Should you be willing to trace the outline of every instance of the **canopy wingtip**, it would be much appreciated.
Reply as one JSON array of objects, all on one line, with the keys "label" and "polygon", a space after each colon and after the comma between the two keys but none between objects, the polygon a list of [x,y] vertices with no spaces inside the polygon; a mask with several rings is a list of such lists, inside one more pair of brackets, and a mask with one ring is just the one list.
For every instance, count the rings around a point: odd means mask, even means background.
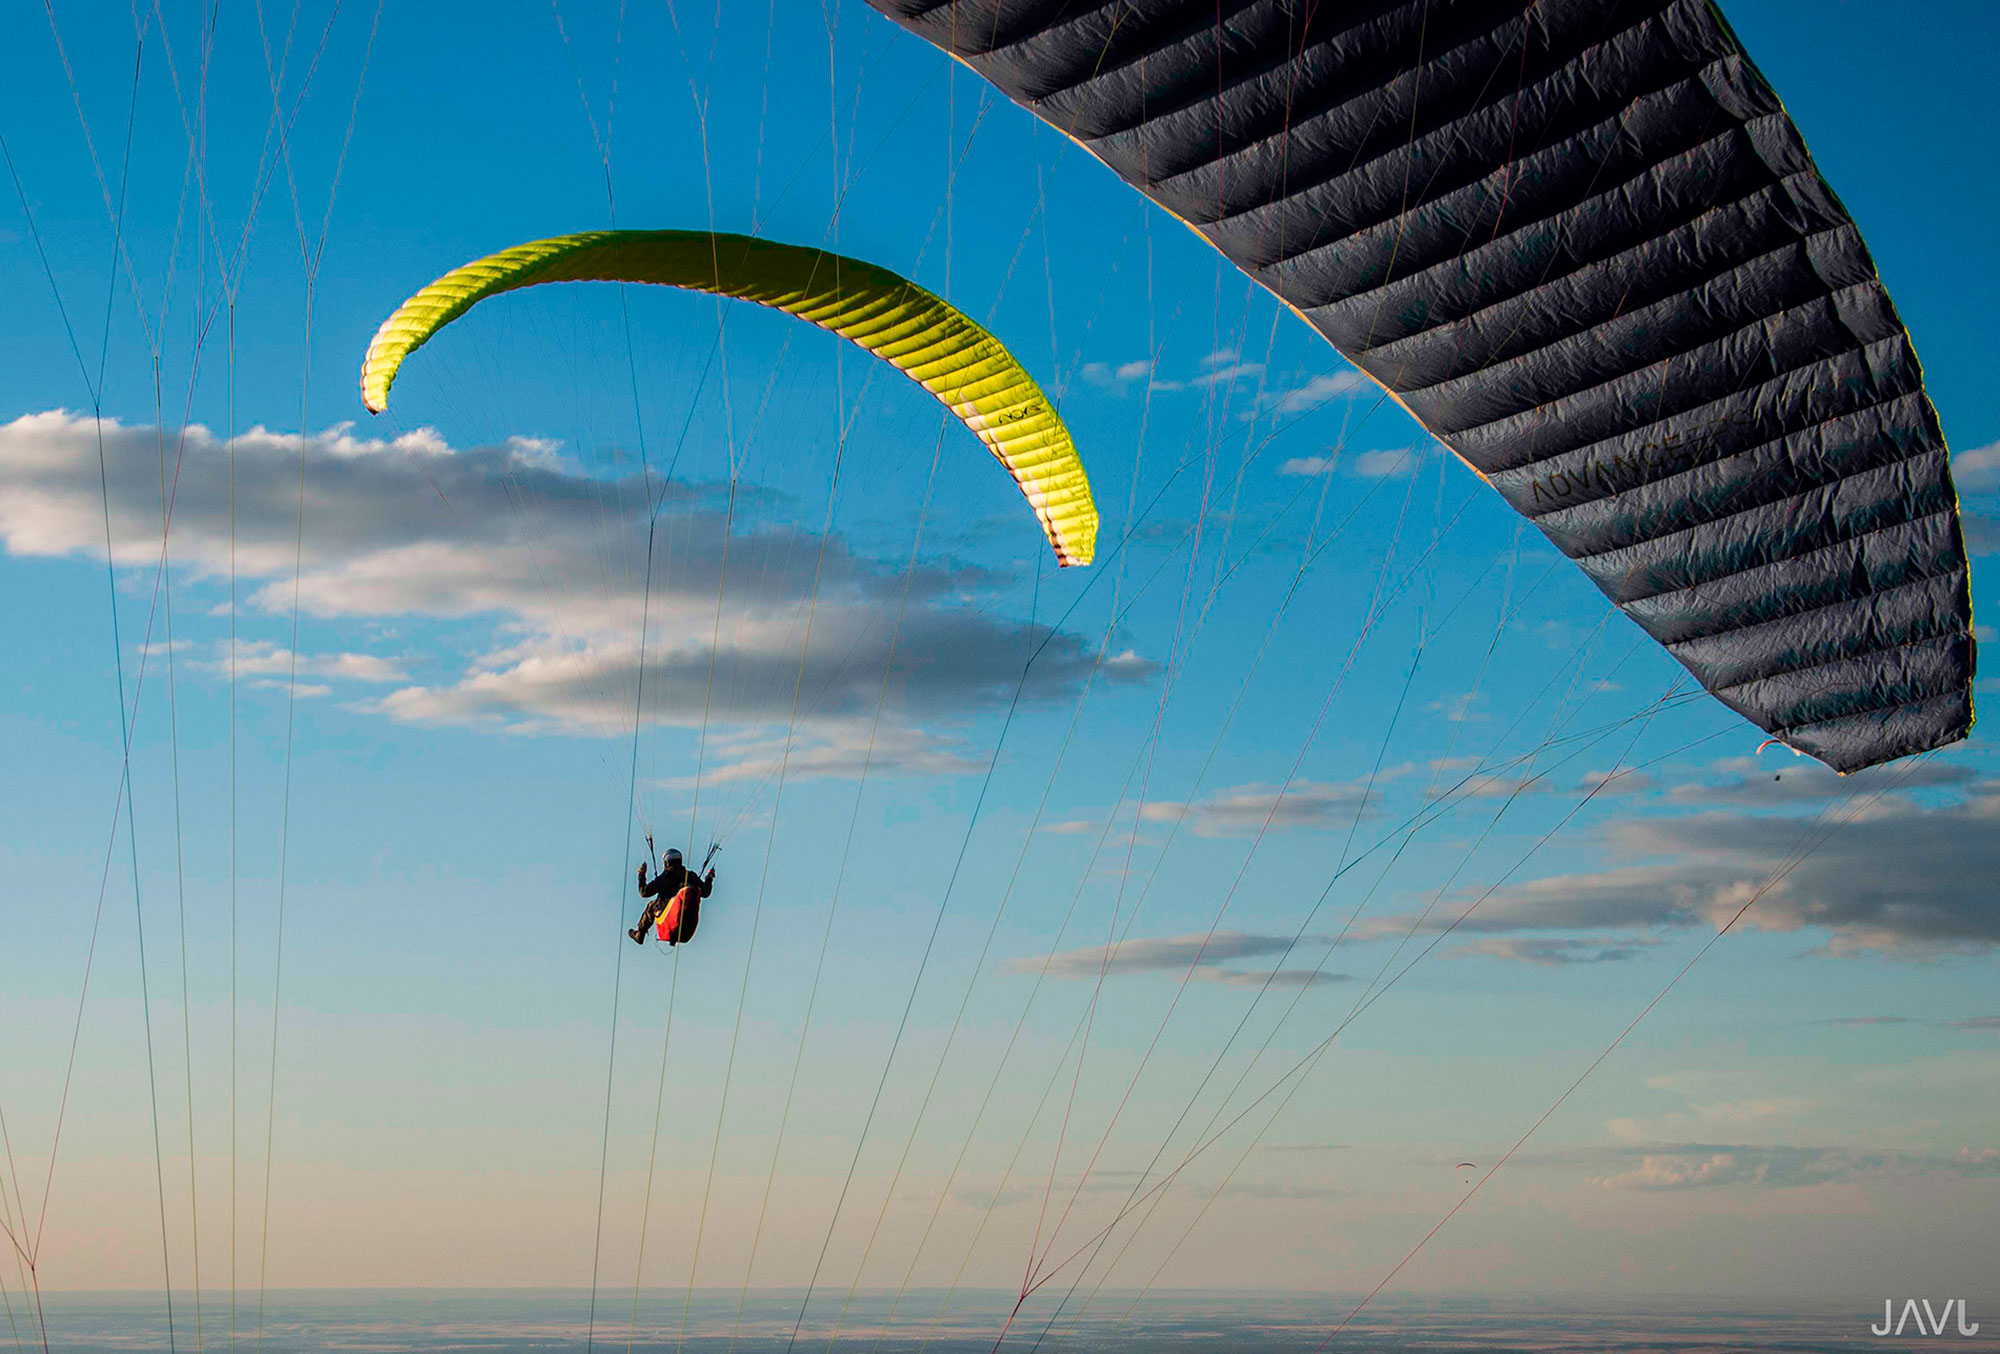
[{"label": "canopy wingtip", "polygon": [[386,410],[389,390],[394,378],[394,369],[384,372],[378,363],[372,350],[364,364],[360,382],[360,392],[364,406],[370,414],[378,415]]}]

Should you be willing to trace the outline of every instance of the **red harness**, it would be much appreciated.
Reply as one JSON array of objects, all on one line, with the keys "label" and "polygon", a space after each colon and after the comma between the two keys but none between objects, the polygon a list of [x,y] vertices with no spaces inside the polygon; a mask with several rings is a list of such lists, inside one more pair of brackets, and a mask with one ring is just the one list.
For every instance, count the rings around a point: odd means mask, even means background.
[{"label": "red harness", "polygon": [[658,918],[657,927],[658,939],[669,944],[676,944],[681,938],[679,933],[685,903],[696,895],[696,885],[691,882],[675,894]]}]

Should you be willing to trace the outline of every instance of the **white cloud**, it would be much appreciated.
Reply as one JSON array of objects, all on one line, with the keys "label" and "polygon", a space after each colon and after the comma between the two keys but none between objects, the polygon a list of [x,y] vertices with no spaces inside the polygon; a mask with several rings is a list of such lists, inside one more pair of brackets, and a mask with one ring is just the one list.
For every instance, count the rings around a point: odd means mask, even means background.
[{"label": "white cloud", "polygon": [[1296,988],[1353,982],[1352,975],[1302,967],[1278,969],[1274,971],[1258,970],[1230,970],[1202,967],[1193,976],[1199,980],[1217,981],[1229,986],[1261,988],[1268,985],[1280,988]]},{"label": "white cloud", "polygon": [[1207,390],[1261,375],[1266,368],[1263,363],[1243,361],[1235,349],[1219,349],[1202,358],[1195,373],[1179,379],[1158,375],[1157,363],[1147,358],[1115,364],[1095,361],[1084,365],[1080,373],[1087,383],[1121,397],[1139,384],[1156,393]]},{"label": "white cloud", "polygon": [[1428,703],[1427,708],[1449,722],[1455,723],[1485,721],[1491,717],[1486,714],[1473,708],[1481,699],[1481,694],[1475,691]]},{"label": "white cloud", "polygon": [[1421,454],[1419,447],[1397,450],[1375,450],[1362,453],[1352,460],[1352,473],[1363,478],[1402,478],[1412,474]]},{"label": "white cloud", "polygon": [[1371,383],[1360,372],[1348,369],[1314,376],[1302,384],[1287,390],[1267,393],[1264,403],[1270,411],[1282,414],[1307,412],[1338,397],[1369,387]]},{"label": "white cloud", "polygon": [[1977,777],[1971,766],[1938,760],[1910,766],[1890,765],[1873,767],[1842,776],[1823,764],[1780,748],[1762,757],[1726,758],[1712,764],[1704,781],[1679,784],[1667,793],[1670,802],[1751,807],[1817,802],[1855,794],[1865,795],[1894,785],[1900,791],[1970,785]]},{"label": "white cloud", "polygon": [[1589,771],[1581,779],[1576,790],[1602,798],[1616,795],[1641,793],[1657,788],[1658,780],[1649,773],[1627,769],[1610,771]]},{"label": "white cloud", "polygon": [[1648,937],[1613,945],[1573,938],[1514,936],[1493,936],[1453,946],[1453,953],[1536,964],[1549,967],[1622,961],[1634,957],[1643,949],[1659,943]]},{"label": "white cloud", "polygon": [[1344,458],[1336,449],[1323,455],[1288,459],[1280,465],[1279,474],[1285,476],[1317,476],[1330,474],[1341,467],[1352,476],[1371,479],[1404,478],[1412,474],[1424,455],[1424,447],[1366,451]]},{"label": "white cloud", "polygon": [[1297,779],[1287,788],[1263,784],[1252,784],[1216,791],[1195,802],[1156,801],[1145,804],[1140,815],[1143,821],[1184,822],[1200,837],[1251,836],[1268,825],[1275,829],[1313,827],[1347,821],[1363,810],[1366,788],[1361,782],[1331,783]]},{"label": "white cloud", "polygon": [[[1990,951],[2000,944],[2000,909],[1995,906],[1995,881],[2000,879],[2000,783],[1971,780],[1958,803],[1926,802],[1906,792],[1874,797],[1899,769],[1890,767],[1874,786],[1842,784],[1841,794],[1854,793],[1816,829],[1812,817],[1743,812],[1755,799],[1730,798],[1731,786],[1709,788],[1731,806],[1720,811],[1631,819],[1603,826],[1594,835],[1610,859],[1628,863],[1597,871],[1547,877],[1502,889],[1460,923],[1460,933],[1497,935],[1558,931],[1639,931],[1721,925],[1754,897],[1741,926],[1775,932],[1822,931],[1830,953],[1875,951],[1915,958]],[[1934,788],[1950,788],[1963,777],[1943,776]],[[1800,795],[1802,809],[1825,799]]]},{"label": "white cloud", "polygon": [[1980,492],[2000,488],[2000,442],[1994,442],[1959,453],[1952,461],[1953,476],[1958,488],[1965,492]]},{"label": "white cloud", "polygon": [[1219,349],[1201,359],[1197,373],[1182,379],[1171,379],[1155,376],[1149,387],[1155,392],[1169,392],[1211,389],[1261,375],[1266,370],[1263,363],[1244,362],[1235,350]]},{"label": "white cloud", "polygon": [[1808,1146],[1687,1143],[1613,1149],[1613,1157],[1638,1159],[1636,1166],[1592,1181],[1601,1187],[1614,1189],[1667,1190],[1722,1187],[1801,1188],[1889,1174],[1901,1176],[1932,1175],[1966,1178],[2000,1176],[2000,1156],[1989,1149],[1967,1149],[1952,1155],[1877,1151]]},{"label": "white cloud", "polygon": [[1218,349],[1205,356],[1200,363],[1201,372],[1184,383],[1185,388],[1201,389],[1230,384],[1237,380],[1261,375],[1266,368],[1263,363],[1242,361],[1239,351],[1232,349]]},{"label": "white cloud", "polygon": [[[783,766],[789,779],[810,776],[856,779],[867,769],[892,768],[904,774],[960,775],[980,771],[986,763],[913,727],[898,726],[873,727],[872,720],[821,720],[811,741],[793,746],[788,755],[783,730],[727,733],[710,739],[710,754],[720,760],[719,768],[704,775],[705,784],[765,779]],[[664,782],[666,788],[692,788],[692,778],[683,777]]]},{"label": "white cloud", "polygon": [[301,698],[322,698],[332,694],[333,687],[322,683],[299,682],[293,683],[276,679],[263,679],[252,683],[253,689]]},{"label": "white cloud", "polygon": [[1228,385],[1240,380],[1260,375],[1265,369],[1263,364],[1252,362],[1229,362],[1224,364],[1210,367],[1184,383],[1186,388],[1203,389]]},{"label": "white cloud", "polygon": [[[1192,934],[1176,936],[1129,939],[1111,946],[1079,948],[1036,958],[1016,958],[1004,966],[1008,972],[1045,973],[1053,978],[1094,981],[1099,977],[1166,972],[1190,974],[1193,979],[1239,986],[1263,986],[1267,980],[1278,986],[1305,986],[1352,981],[1349,975],[1306,969],[1234,969],[1221,967],[1225,961],[1286,954],[1294,947],[1293,937],[1220,930],[1211,935]],[[1299,943],[1328,943],[1328,936],[1299,937]]]},{"label": "white cloud", "polygon": [[[400,663],[374,655],[348,652],[297,655],[295,665],[292,651],[273,642],[238,640],[233,669],[238,676],[260,676],[288,678],[295,672],[299,675],[379,684],[407,680],[407,674]],[[203,666],[212,671],[225,674],[233,670],[228,646],[223,644],[215,658],[204,661]]]},{"label": "white cloud", "polygon": [[[170,454],[183,453],[173,510],[172,557],[177,567],[209,581],[227,577],[233,560],[253,610],[288,613],[296,558],[300,609],[318,618],[466,618],[490,626],[484,647],[460,656],[456,680],[402,685],[359,706],[400,720],[533,732],[629,732],[639,667],[641,611],[648,615],[644,718],[659,724],[711,724],[745,764],[767,762],[791,712],[815,570],[820,572],[795,773],[844,775],[859,765],[885,669],[891,675],[875,767],[934,773],[965,770],[965,758],[929,728],[1011,699],[1026,655],[1047,641],[1022,696],[1041,701],[1074,690],[1096,659],[1079,637],[979,612],[965,596],[984,576],[920,566],[911,577],[908,610],[896,626],[905,583],[901,567],[857,556],[843,537],[811,531],[735,520],[734,557],[770,563],[729,572],[720,636],[714,625],[728,522],[716,487],[678,482],[665,485],[652,583],[645,586],[647,489],[637,476],[599,480],[565,464],[552,443],[530,439],[458,451],[427,429],[388,439],[357,438],[346,424],[308,437],[251,428],[230,447],[198,424],[166,439]],[[0,425],[0,541],[15,556],[103,556],[107,508],[118,566],[150,566],[158,560],[161,525],[157,432],[108,420],[102,427],[110,496],[99,489],[97,428],[89,418],[55,410]],[[402,662],[358,652],[300,655],[300,673],[328,681],[407,682]],[[273,643],[246,643],[237,670],[287,675],[292,655]],[[1139,680],[1152,666],[1129,652],[1107,663],[1107,676]],[[300,464],[304,463],[306,530],[297,534]]]},{"label": "white cloud", "polygon": [[[1849,1170],[1829,1170],[1820,1153],[1802,1159],[1796,1152],[1775,1158],[1769,1148],[1757,1151],[1744,1150],[1645,1154],[1634,1168],[1594,1181],[1602,1187],[1619,1189],[1664,1190],[1734,1185],[1774,1183],[1800,1185],[1822,1183],[1851,1174]],[[1792,1168],[1791,1178],[1770,1181],[1771,1166],[1779,1161]]]},{"label": "white cloud", "polygon": [[1135,383],[1143,381],[1152,374],[1154,363],[1149,359],[1140,359],[1113,365],[1101,362],[1086,363],[1080,373],[1088,384],[1122,395]]},{"label": "white cloud", "polygon": [[1313,477],[1332,473],[1340,461],[1336,453],[1331,455],[1288,459],[1281,464],[1278,473],[1282,476]]}]

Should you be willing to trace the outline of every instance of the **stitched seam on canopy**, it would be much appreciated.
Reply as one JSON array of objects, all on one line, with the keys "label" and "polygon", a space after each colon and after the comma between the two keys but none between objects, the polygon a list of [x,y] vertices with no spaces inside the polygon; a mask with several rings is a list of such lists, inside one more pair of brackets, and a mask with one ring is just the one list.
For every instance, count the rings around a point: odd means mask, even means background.
[{"label": "stitched seam on canopy", "polygon": [[[1373,357],[1394,346],[1435,337],[1452,327],[1492,317],[1505,307],[1522,305],[1544,289],[1584,285],[1584,275],[1595,269],[1606,270],[1606,292],[1618,280],[1608,276],[1610,270],[1623,264],[1638,272],[1641,251],[1660,246],[1672,237],[1693,231],[1704,222],[1750,203],[1756,196],[1773,192],[1778,185],[1763,184],[1730,201],[1713,204],[1695,215],[1606,254],[1579,260],[1574,267],[1493,299],[1477,307],[1357,352],[1357,356]],[[1673,301],[1680,294],[1708,284],[1766,258],[1819,237],[1854,229],[1851,222],[1803,234],[1789,228],[1781,242],[1748,256],[1739,256],[1691,282],[1676,277],[1661,294],[1630,308],[1622,300],[1615,314],[1551,336],[1536,348],[1498,360],[1502,363],[1546,348],[1551,344],[1581,335],[1632,315]],[[1478,374],[1474,370],[1443,377],[1437,384]],[[1587,210],[1581,203],[1564,214],[1573,215]],[[1749,247],[1766,246],[1767,240],[1756,240]],[[1353,299],[1358,300],[1384,288],[1376,288]],[[1406,278],[1385,286],[1395,286],[1410,280]],[[1440,267],[1454,266],[1450,260]]]},{"label": "stitched seam on canopy", "polygon": [[[1391,287],[1411,287],[1430,274],[1467,265],[1491,247],[1504,249],[1531,232],[1545,231],[1553,224],[1566,233],[1570,219],[1619,194],[1646,177],[1655,176],[1678,161],[1691,160],[1723,142],[1741,135],[1743,124],[1733,122],[1716,134],[1666,152],[1598,192],[1595,178],[1582,184],[1588,196],[1544,206],[1540,215],[1522,218],[1506,233],[1468,253],[1455,251],[1393,279],[1301,309],[1309,316],[1335,307],[1351,305],[1374,298],[1378,306],[1392,305],[1395,299],[1380,296]],[[1387,232],[1400,221],[1400,213],[1363,225],[1336,239],[1317,242],[1258,266],[1259,276],[1288,267],[1311,256],[1353,245],[1362,234]],[[1767,182],[1752,187],[1741,197],[1703,209],[1694,216],[1679,219],[1639,241],[1640,245],[1676,230],[1712,209],[1723,209],[1773,187]],[[1496,175],[1490,173],[1433,196],[1409,209],[1411,215],[1439,207],[1453,196],[1493,181]],[[1574,154],[1564,148],[1607,125],[1600,122],[1527,159]],[[1629,245],[1610,254],[1589,256],[1550,281],[1559,281],[1638,245]],[[1475,314],[1477,310],[1447,318],[1440,325]],[[1386,342],[1395,342],[1429,330],[1422,330]],[[1529,291],[1544,284],[1538,280]],[[1515,292],[1514,299],[1529,292]]]},{"label": "stitched seam on canopy", "polygon": [[[1422,144],[1435,140],[1448,143],[1463,139],[1458,125],[1490,110],[1491,104],[1409,137],[1365,159],[1353,158],[1344,167],[1311,180],[1292,184],[1283,197],[1268,200],[1195,223],[1203,231],[1232,227],[1258,212],[1274,212],[1305,194],[1331,188],[1342,178],[1375,172],[1393,157],[1414,155]],[[1661,84],[1625,94],[1624,100],[1610,115],[1588,124],[1535,151],[1527,158],[1556,153],[1564,146],[1591,131],[1617,122],[1635,101],[1696,80],[1699,73],[1677,72]],[[1179,183],[1201,172],[1219,168],[1226,174],[1231,167],[1223,162],[1233,158],[1255,159],[1251,152],[1284,136],[1300,136],[1310,131],[1310,121],[1218,160],[1191,167],[1146,183],[1149,188],[1180,192]],[[1450,186],[1416,204],[1398,204],[1396,211],[1348,231],[1349,236],[1361,230],[1383,227],[1422,205],[1488,177],[1491,171],[1483,169],[1477,176]],[[1632,31],[1628,29],[1579,53],[1570,64],[1580,64],[1599,48]],[[1744,125],[1719,108],[1718,113],[1736,126]],[[1478,157],[1467,156],[1466,165],[1483,163]],[[1550,74],[1544,84],[1569,67],[1565,66]],[[1516,96],[1525,99],[1530,91],[1522,91]]]},{"label": "stitched seam on canopy", "polygon": [[[1867,340],[1856,338],[1850,346],[1823,353],[1810,354],[1796,365],[1781,369],[1752,384],[1746,384],[1729,393],[1666,412],[1646,422],[1616,430],[1521,464],[1490,472],[1496,474],[1540,464],[1557,457],[1622,436],[1628,436],[1690,412],[1736,398],[1807,370],[1816,364],[1834,361],[1852,352],[1863,352],[1878,345],[1908,338],[1904,331]],[[1764,324],[1792,307],[1787,307],[1771,315],[1762,316],[1736,330],[1640,368],[1482,423],[1437,434],[1441,437],[1459,437],[1481,433],[1497,424],[1519,420],[1530,414],[1548,415],[1553,406],[1564,401],[1578,401],[1605,391],[1607,387],[1651,374],[1651,369],[1682,359],[1690,352],[1725,342],[1736,335]],[[1566,412],[1549,416],[1561,418]]]},{"label": "stitched seam on canopy", "polygon": [[[1970,678],[1957,679],[1946,673],[1947,685],[1921,694],[1897,696],[1832,716],[1789,724],[1776,723],[1764,726],[1774,732],[1795,730],[1830,724],[1883,710],[1905,707],[1934,700],[1970,686]],[[1876,658],[1924,646],[1939,646],[1961,642],[1962,636],[1932,636],[1888,646],[1861,657]],[[1806,666],[1783,675],[1795,675],[1817,668],[1855,662],[1857,657]],[[1726,692],[1735,692],[1762,679],[1752,679],[1747,682],[1716,688],[1713,693],[1719,696]]]},{"label": "stitched seam on canopy", "polygon": [[1834,725],[1884,711],[1915,707],[1946,699],[1960,692],[1970,693],[1971,681],[1969,677],[1942,689],[1925,694],[1892,698],[1826,718],[1791,724],[1759,725],[1775,735]]},{"label": "stitched seam on canopy", "polygon": [[[1885,532],[1908,528],[1935,518],[1953,515],[1957,509],[1953,506],[1921,514],[1852,534],[1801,553],[1763,561],[1679,587],[1618,602],[1620,608],[1628,608],[1641,602],[1657,601],[1705,588],[1764,569],[1783,564],[1796,564]],[[1675,643],[1708,638],[1783,618],[1771,616],[1682,637]],[[1948,553],[1945,570],[1922,575],[1925,579],[1966,567],[1963,557],[1951,558]],[[1851,594],[1843,601],[1878,595],[1875,589]],[[1809,614],[1809,609],[1795,614]]]},{"label": "stitched seam on canopy", "polygon": [[[1724,636],[1758,629],[1791,624],[1844,607],[1856,607],[1870,604],[1903,591],[1920,588],[1956,574],[1963,566],[1955,565],[1943,572],[1923,575],[1879,590],[1856,594],[1800,611],[1762,619],[1739,626],[1664,642],[1662,646],[1680,660],[1682,647],[1710,642]],[[1879,652],[1887,652],[1897,645],[1880,645],[1856,653],[1790,668],[1782,668],[1727,684],[1732,687],[1836,662],[1850,661]],[[1931,639],[1949,638],[1945,633],[1921,637]]]},{"label": "stitched seam on canopy", "polygon": [[[1510,369],[1542,358],[1560,344],[1583,346],[1591,336],[1653,309],[1670,305],[1678,297],[1671,293],[1641,307],[1557,337],[1537,347],[1492,361],[1470,372],[1453,375],[1422,386],[1399,386],[1399,393],[1419,396],[1458,383],[1474,383],[1486,378],[1501,380]],[[1779,315],[1819,302],[1836,294],[1815,271],[1819,292],[1792,298],[1773,311],[1755,316],[1732,329],[1685,341],[1688,345],[1663,355],[1635,358],[1640,365],[1598,379],[1592,386],[1619,380],[1762,325]],[[1803,242],[1796,237],[1773,249],[1730,265],[1716,273],[1686,284],[1678,291],[1683,295],[1725,280],[1773,257],[1798,249]],[[1515,412],[1522,412],[1576,392],[1564,392]],[[1717,318],[1729,321],[1739,318],[1716,311]]]},{"label": "stitched seam on canopy", "polygon": [[[1824,480],[1793,486],[1714,516],[1680,524],[1653,535],[1567,556],[1580,564],[1601,559],[1615,554],[1654,545],[1701,530],[1729,524],[1769,510],[1775,504],[1801,498],[1901,466],[1941,449],[1933,446],[1878,463],[1844,471]],[[1607,497],[1613,498],[1640,488],[1648,488],[1751,456],[1813,430],[1807,429],[1698,465],[1660,479],[1633,485]],[[1737,485],[1728,493],[1731,501],[1761,486],[1763,481],[1751,479]],[[1855,412],[1859,414],[1912,397],[1907,393]],[[1608,501],[1601,497],[1581,506],[1591,506]]]},{"label": "stitched seam on canopy", "polygon": [[[1400,141],[1365,159],[1353,159],[1342,172],[1300,187],[1315,187],[1373,165],[1391,156],[1411,153],[1418,144],[1436,139],[1459,140],[1461,124],[1501,107],[1511,98],[1525,101],[1548,84],[1584,65],[1596,52],[1657,22],[1671,9],[1686,0],[1673,0],[1661,9],[1583,47],[1547,71],[1542,78],[1523,88],[1492,82],[1485,102],[1403,135]],[[1376,94],[1421,71],[1421,66],[1408,66],[1398,70],[1394,78],[1222,154],[1180,168],[1153,183],[1168,186],[1208,171],[1230,172],[1239,160],[1254,162],[1267,156],[1291,137],[1310,134],[1314,125],[1346,110],[1368,95]],[[1203,225],[1221,225],[1272,204],[1266,203],[1218,217]],[[1490,32],[1477,35],[1449,51],[1456,52],[1490,38]],[[1424,66],[1443,59],[1445,54],[1425,59]],[[1368,119],[1372,127],[1379,116]],[[1684,73],[1675,80],[1690,78]]]},{"label": "stitched seam on canopy", "polygon": [[[1675,479],[1726,464],[1740,457],[1752,455],[1777,446],[1793,438],[1809,435],[1829,426],[1921,395],[1921,390],[1907,390],[1882,396],[1867,404],[1837,413],[1798,428],[1788,429],[1776,437],[1706,460],[1683,466],[1651,479],[1640,480],[1607,493],[1545,509],[1537,513],[1523,511],[1523,515],[1536,522],[1560,512],[1570,512],[1604,503],[1635,490],[1663,485]],[[1842,474],[1781,496],[1779,500],[1767,500],[1748,508],[1733,510],[1720,516],[1686,524],[1664,533],[1569,556],[1578,561],[1597,558],[1603,555],[1661,539],[1669,535],[1722,521],[1795,495],[1928,454],[1942,446],[1941,441],[1937,446],[1925,448],[1896,459]]]},{"label": "stitched seam on canopy", "polygon": [[[1325,38],[1306,47],[1286,46],[1280,55],[1264,62],[1248,63],[1224,84],[1211,86],[1190,81],[1184,96],[1170,103],[1160,102],[1150,90],[1139,102],[1138,110],[1123,110],[1118,124],[1092,137],[1093,142],[1116,136],[1128,136],[1158,119],[1192,111],[1207,103],[1218,102],[1246,85],[1277,74],[1318,47],[1337,41],[1342,36],[1415,7],[1420,0],[1406,0],[1343,28],[1327,30]],[[1089,97],[1086,87],[1111,77],[1125,76],[1182,48],[1194,47],[1195,39],[1215,29],[1216,17],[1204,14],[1196,24],[1177,24],[1171,35],[1115,66],[1099,66],[1078,80],[1052,88],[1036,97],[1037,103],[1065,96]],[[1355,97],[1388,87],[1402,72],[1387,81],[1357,92]],[[1046,41],[1055,27],[1053,23],[1029,37]],[[1012,51],[1031,40],[1025,37],[995,51]],[[1197,49],[1191,54],[1200,58],[1212,55],[1212,50]],[[1136,111],[1141,120],[1135,123],[1126,120]],[[1224,17],[1224,21],[1235,18],[1241,10]],[[1246,10],[1257,6],[1255,1],[1241,7]]]}]

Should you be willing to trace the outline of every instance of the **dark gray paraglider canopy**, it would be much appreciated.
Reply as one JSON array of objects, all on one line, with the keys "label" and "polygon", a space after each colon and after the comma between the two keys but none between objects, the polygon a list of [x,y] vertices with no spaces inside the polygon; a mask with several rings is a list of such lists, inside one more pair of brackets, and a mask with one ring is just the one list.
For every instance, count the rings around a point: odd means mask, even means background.
[{"label": "dark gray paraglider canopy", "polygon": [[1392,0],[1336,5],[1295,0],[870,0],[880,11],[966,62],[1192,227],[1315,326],[1538,527],[1720,700],[1790,746],[1845,771],[1952,743],[1968,733],[1975,657],[1966,558],[1946,448],[1912,346],[1852,220],[1816,170],[1790,117],[1708,0]]}]

